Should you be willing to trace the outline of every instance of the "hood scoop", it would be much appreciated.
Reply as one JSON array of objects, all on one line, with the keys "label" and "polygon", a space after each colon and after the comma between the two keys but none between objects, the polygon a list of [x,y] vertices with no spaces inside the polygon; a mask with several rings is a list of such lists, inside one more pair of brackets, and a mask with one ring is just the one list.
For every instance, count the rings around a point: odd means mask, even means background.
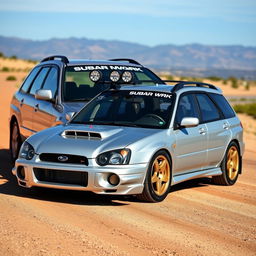
[{"label": "hood scoop", "polygon": [[60,135],[65,138],[79,139],[96,140],[101,140],[102,138],[100,133],[90,132],[84,131],[70,130],[66,130]]}]

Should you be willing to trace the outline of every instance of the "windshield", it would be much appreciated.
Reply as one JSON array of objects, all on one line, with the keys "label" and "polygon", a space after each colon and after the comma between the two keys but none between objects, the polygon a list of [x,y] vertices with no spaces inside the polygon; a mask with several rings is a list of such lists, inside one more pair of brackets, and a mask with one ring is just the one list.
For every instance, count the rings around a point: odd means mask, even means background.
[{"label": "windshield", "polygon": [[171,93],[167,93],[147,91],[110,90],[102,93],[82,109],[73,119],[70,123],[88,124],[92,124],[124,126],[151,128],[167,128],[171,117],[172,95]]},{"label": "windshield", "polygon": [[[154,73],[147,69],[142,67],[126,66],[119,66],[121,65],[113,66],[109,65],[99,66],[79,65],[81,66],[70,66],[66,68],[65,75],[65,81],[63,89],[63,97],[64,101],[88,101],[104,90],[109,89],[111,83],[109,78],[112,71],[115,70],[121,74],[125,71],[129,71],[133,74],[133,79],[132,84],[141,84],[143,80],[143,84],[149,84],[153,85],[157,83],[164,83]],[[99,70],[102,75],[101,81],[93,82],[90,78],[90,73],[94,70]]]}]

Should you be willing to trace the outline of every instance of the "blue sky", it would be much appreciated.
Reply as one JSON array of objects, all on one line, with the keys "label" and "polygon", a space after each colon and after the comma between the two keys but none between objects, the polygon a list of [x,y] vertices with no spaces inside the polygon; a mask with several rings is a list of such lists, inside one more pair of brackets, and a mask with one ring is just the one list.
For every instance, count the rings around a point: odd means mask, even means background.
[{"label": "blue sky", "polygon": [[215,45],[235,45],[256,46],[256,0],[135,0],[49,0],[0,0],[0,35],[7,36],[12,36],[36,40],[43,40],[51,38],[85,37],[92,39],[117,40],[132,42],[153,46],[161,44],[176,44],[180,45],[193,43],[197,43]]}]

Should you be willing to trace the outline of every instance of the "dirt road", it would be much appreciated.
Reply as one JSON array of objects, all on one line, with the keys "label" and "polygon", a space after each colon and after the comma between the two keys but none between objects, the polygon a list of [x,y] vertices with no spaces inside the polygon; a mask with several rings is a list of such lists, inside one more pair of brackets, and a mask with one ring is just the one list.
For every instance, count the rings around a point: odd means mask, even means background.
[{"label": "dirt road", "polygon": [[256,137],[252,132],[245,136],[248,144],[244,160],[244,171],[237,184],[231,187],[215,186],[210,184],[210,180],[204,179],[187,182],[173,187],[171,192],[164,202],[156,204],[150,204],[138,202],[134,198],[102,196],[81,192],[54,190],[43,190],[31,191],[18,187],[15,178],[12,176],[8,150],[8,126],[9,104],[15,86],[0,86],[0,111],[1,115],[0,126],[0,255],[105,255],[238,255],[256,255],[256,151],[255,147]]}]

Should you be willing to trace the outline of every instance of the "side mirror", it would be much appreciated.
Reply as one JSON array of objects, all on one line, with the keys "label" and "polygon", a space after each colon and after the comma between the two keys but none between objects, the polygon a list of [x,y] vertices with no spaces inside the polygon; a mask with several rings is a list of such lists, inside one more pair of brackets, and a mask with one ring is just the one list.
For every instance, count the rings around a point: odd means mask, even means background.
[{"label": "side mirror", "polygon": [[66,120],[69,121],[70,121],[75,114],[75,112],[67,112],[65,118],[66,116]]},{"label": "side mirror", "polygon": [[41,100],[45,100],[49,101],[53,100],[52,91],[50,90],[39,89],[41,90],[37,90],[35,94],[35,98]]},{"label": "side mirror", "polygon": [[183,118],[180,124],[181,127],[194,127],[198,126],[199,122],[199,119],[198,118],[190,117],[187,117]]}]

